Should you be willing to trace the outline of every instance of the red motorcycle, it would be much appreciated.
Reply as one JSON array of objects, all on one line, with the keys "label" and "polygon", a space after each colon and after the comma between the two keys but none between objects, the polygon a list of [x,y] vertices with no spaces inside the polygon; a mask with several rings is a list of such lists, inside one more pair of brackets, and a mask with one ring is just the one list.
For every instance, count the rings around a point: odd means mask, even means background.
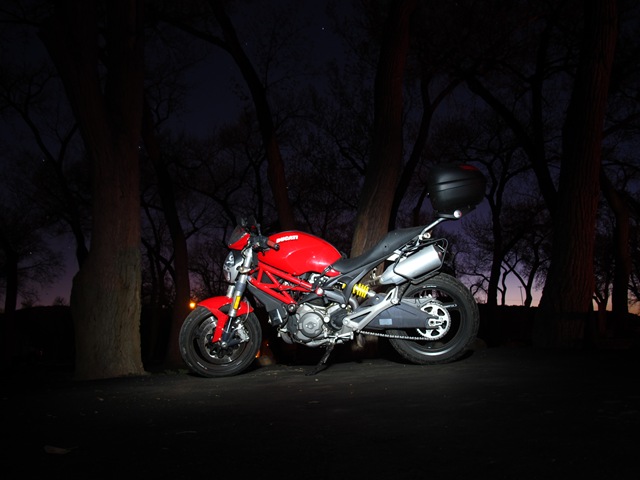
[{"label": "red motorcycle", "polygon": [[474,209],[484,196],[485,178],[478,169],[467,164],[434,166],[430,172],[427,187],[437,218],[429,225],[396,230],[388,233],[372,250],[354,258],[346,258],[329,243],[315,236],[299,231],[287,231],[265,236],[256,221],[242,220],[232,233],[228,245],[231,250],[224,263],[223,271],[230,286],[226,295],[203,300],[187,317],[181,329],[179,340],[182,357],[192,371],[207,378],[239,374],[251,365],[260,349],[262,337],[261,326],[247,297],[247,292],[267,310],[269,323],[284,342],[327,348],[314,373],[323,369],[335,345],[357,340],[360,334],[387,338],[395,350],[408,361],[418,364],[433,364],[450,362],[461,357],[475,338],[480,323],[477,305],[469,291],[459,280],[442,271],[447,245],[447,239],[432,237],[431,231],[443,221],[457,219]]}]

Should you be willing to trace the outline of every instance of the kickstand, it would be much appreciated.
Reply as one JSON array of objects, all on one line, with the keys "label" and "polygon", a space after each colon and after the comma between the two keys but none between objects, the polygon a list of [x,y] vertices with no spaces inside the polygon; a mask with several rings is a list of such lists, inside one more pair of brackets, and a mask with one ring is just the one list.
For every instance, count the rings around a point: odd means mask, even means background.
[{"label": "kickstand", "polygon": [[327,348],[325,353],[319,362],[313,369],[304,375],[309,376],[315,375],[320,372],[327,368],[327,361],[335,345],[333,342]]}]

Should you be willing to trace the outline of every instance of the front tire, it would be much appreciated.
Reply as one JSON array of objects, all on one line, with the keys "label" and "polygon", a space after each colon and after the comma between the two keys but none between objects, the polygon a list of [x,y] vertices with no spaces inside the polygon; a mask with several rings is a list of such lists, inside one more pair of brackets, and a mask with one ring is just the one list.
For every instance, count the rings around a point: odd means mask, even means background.
[{"label": "front tire", "polygon": [[420,304],[423,311],[428,314],[436,327],[431,329],[420,329],[390,330],[386,333],[398,336],[408,336],[419,340],[404,340],[397,338],[390,338],[390,344],[405,359],[416,364],[438,364],[451,362],[460,358],[470,347],[471,343],[475,340],[479,326],[479,313],[477,305],[469,290],[456,278],[444,273],[440,273],[419,284],[409,287],[405,293],[404,298],[416,299]]},{"label": "front tire", "polygon": [[[197,307],[187,317],[182,325],[179,337],[180,352],[184,361],[193,372],[204,377],[220,377],[236,375],[248,368],[255,359],[261,345],[262,333],[259,322],[254,313],[249,313],[241,317],[244,341],[231,347],[223,348],[219,342],[211,343],[218,319],[207,309],[203,307]],[[241,338],[240,334],[236,333],[236,338]]]}]

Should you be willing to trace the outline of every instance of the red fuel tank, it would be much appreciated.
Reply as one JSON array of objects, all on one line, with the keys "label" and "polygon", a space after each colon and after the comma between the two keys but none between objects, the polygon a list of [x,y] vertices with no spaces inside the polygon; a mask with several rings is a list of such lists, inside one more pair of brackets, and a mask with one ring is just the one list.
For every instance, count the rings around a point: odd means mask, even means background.
[{"label": "red fuel tank", "polygon": [[341,258],[341,254],[334,246],[322,239],[310,234],[298,231],[285,231],[270,236],[269,239],[279,245],[279,250],[271,249],[258,255],[259,261],[276,268],[297,276],[309,272],[321,273],[329,265]]}]

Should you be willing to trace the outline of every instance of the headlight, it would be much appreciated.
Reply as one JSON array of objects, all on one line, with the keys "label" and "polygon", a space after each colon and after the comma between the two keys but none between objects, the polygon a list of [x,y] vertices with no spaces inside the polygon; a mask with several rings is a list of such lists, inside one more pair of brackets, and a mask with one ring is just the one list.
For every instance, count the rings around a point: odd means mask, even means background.
[{"label": "headlight", "polygon": [[223,266],[223,272],[225,280],[229,283],[234,283],[238,274],[238,268],[242,262],[242,257],[240,252],[231,251],[225,259]]}]

